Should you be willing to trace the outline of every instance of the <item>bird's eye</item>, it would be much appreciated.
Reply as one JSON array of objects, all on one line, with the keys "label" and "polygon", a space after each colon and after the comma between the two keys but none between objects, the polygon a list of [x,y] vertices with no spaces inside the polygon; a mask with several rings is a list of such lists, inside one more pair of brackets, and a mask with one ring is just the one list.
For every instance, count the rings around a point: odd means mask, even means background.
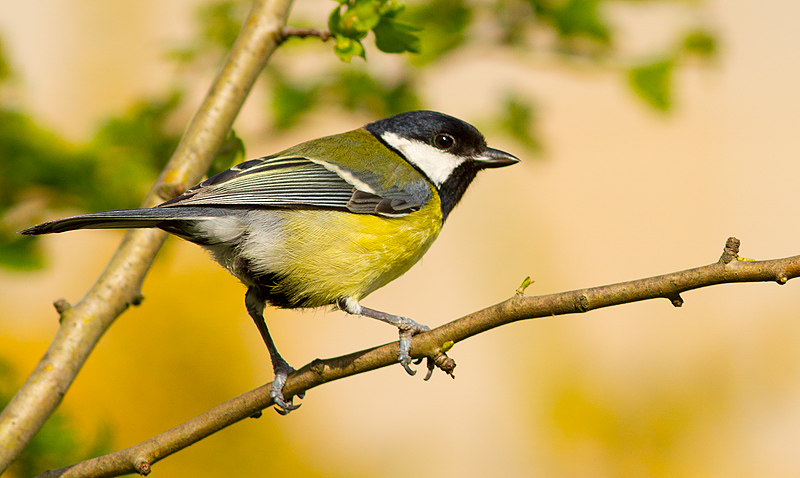
[{"label": "bird's eye", "polygon": [[441,133],[434,136],[433,141],[434,146],[439,149],[444,150],[449,150],[454,147],[456,142],[453,136],[445,133]]}]

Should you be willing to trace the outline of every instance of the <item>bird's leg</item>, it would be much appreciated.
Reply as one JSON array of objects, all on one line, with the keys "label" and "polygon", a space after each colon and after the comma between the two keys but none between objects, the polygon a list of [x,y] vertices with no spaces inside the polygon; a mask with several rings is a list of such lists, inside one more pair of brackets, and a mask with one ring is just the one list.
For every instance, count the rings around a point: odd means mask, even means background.
[{"label": "bird's leg", "polygon": [[[269,332],[263,316],[263,312],[265,308],[265,301],[256,287],[249,287],[246,294],[245,300],[247,311],[255,323],[268,349],[275,376],[270,391],[270,396],[273,400],[276,406],[275,410],[281,415],[285,415],[301,406],[297,405],[293,404],[293,400],[286,401],[282,391],[289,374],[295,371],[280,355]],[[299,398],[304,398],[301,393]]]},{"label": "bird's leg", "polygon": [[[393,325],[398,328],[399,334],[399,345],[398,360],[409,375],[415,375],[417,372],[410,367],[411,359],[410,350],[413,334],[430,331],[429,327],[418,323],[411,319],[404,317],[390,314],[360,306],[358,302],[351,298],[337,300],[337,305],[340,309],[352,314],[373,318]],[[429,380],[433,370],[434,361],[429,358],[427,365],[428,371],[424,380]]]}]

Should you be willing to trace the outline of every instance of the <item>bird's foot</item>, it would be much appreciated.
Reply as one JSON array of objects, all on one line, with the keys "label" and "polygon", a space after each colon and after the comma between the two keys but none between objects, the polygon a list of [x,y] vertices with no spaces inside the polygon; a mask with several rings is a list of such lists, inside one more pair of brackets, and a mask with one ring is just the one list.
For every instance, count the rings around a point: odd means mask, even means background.
[{"label": "bird's foot", "polygon": [[[286,415],[290,412],[299,408],[301,404],[294,405],[293,401],[293,397],[287,401],[284,396],[283,389],[289,375],[296,370],[280,357],[274,361],[273,366],[275,376],[269,394],[275,405],[275,411],[281,415]],[[297,395],[300,399],[304,398],[304,392]]]},{"label": "bird's foot", "polygon": [[[386,313],[360,306],[353,298],[344,298],[337,301],[337,306],[348,313],[361,315],[372,318],[394,325],[399,330],[399,343],[398,360],[409,375],[415,375],[416,371],[412,369],[410,365],[412,361],[410,353],[412,337],[417,334],[430,331],[429,327],[418,323],[411,319],[404,317]],[[454,362],[450,365],[445,363],[443,357],[449,361],[443,351],[435,355],[426,357],[426,365],[427,371],[425,380],[429,380],[436,366],[452,376],[452,370],[455,366]],[[423,358],[419,358],[413,363],[420,364]]]},{"label": "bird's foot", "polygon": [[[398,317],[397,325],[399,332],[399,345],[398,360],[409,375],[415,375],[417,372],[410,367],[411,362],[410,349],[413,335],[423,332],[431,331],[429,327],[418,323],[410,319],[403,317]],[[428,371],[424,380],[429,380],[433,370],[433,362],[429,357],[427,365]],[[422,359],[421,358],[413,363],[420,364]]]}]

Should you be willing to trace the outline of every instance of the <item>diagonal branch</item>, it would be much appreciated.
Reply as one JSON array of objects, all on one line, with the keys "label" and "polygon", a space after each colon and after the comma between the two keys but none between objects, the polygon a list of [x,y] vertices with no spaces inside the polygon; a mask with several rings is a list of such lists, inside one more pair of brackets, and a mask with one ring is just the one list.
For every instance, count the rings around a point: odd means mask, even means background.
[{"label": "diagonal branch", "polygon": [[[60,318],[60,327],[47,351],[23,386],[0,415],[0,475],[15,460],[58,405],[101,336],[127,307],[141,300],[140,287],[149,268],[166,235],[163,231],[141,229],[128,232],[103,273],[82,299],[72,307],[62,299],[56,305]],[[291,5],[291,0],[255,0],[249,17],[205,99],[189,125],[174,154],[144,202],[144,206],[151,206],[200,180],[217,152],[257,77],[276,48]]]},{"label": "diagonal branch", "polygon": [[[800,255],[781,259],[762,261],[744,260],[738,257],[739,241],[729,237],[720,260],[709,265],[644,279],[541,296],[526,296],[519,292],[512,298],[415,336],[411,350],[412,358],[433,357],[439,366],[452,371],[454,364],[443,354],[455,343],[497,327],[521,320],[577,313],[610,306],[657,298],[666,298],[676,306],[682,306],[681,292],[724,283],[773,281],[783,285],[791,278],[800,276]],[[135,446],[64,468],[43,473],[40,477],[104,477],[133,473],[148,474],[152,464],[226,427],[249,417],[258,417],[263,409],[273,404],[269,396],[270,383],[236,397],[174,428]],[[398,342],[389,344],[339,357],[325,360],[317,359],[290,375],[283,390],[287,398],[328,382],[395,364],[397,360]]]}]

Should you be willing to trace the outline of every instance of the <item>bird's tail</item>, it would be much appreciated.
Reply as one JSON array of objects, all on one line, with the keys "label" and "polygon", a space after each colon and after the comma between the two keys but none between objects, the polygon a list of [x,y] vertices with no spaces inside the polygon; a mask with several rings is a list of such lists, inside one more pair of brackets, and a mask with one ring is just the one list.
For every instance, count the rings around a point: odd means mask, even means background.
[{"label": "bird's tail", "polygon": [[157,207],[151,208],[116,210],[92,213],[63,218],[50,221],[31,227],[19,233],[25,235],[37,235],[64,232],[79,229],[118,229],[139,228],[162,227],[170,223],[201,220],[215,217],[225,213],[209,207]]}]

